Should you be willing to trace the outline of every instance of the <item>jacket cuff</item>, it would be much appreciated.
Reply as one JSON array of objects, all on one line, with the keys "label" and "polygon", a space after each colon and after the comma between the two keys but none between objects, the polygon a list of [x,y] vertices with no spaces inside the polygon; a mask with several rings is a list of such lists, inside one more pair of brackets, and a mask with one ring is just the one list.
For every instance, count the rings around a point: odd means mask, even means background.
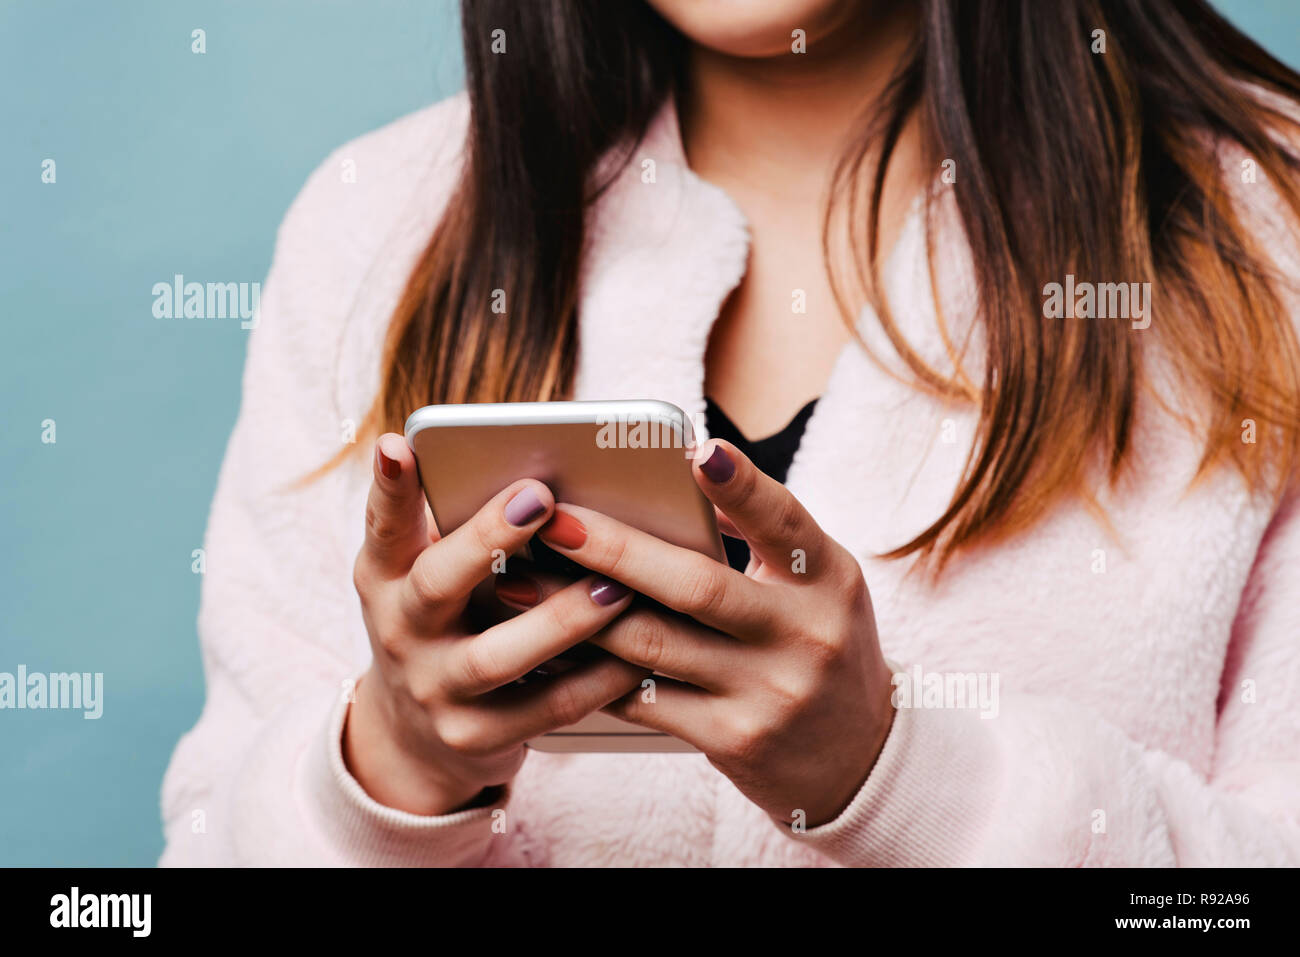
[{"label": "jacket cuff", "polygon": [[846,866],[953,866],[972,863],[996,801],[1001,774],[1000,759],[993,735],[977,712],[962,710],[900,708],[876,763],[862,788],[835,820],[792,836]]},{"label": "jacket cuff", "polygon": [[342,753],[342,734],[350,704],[342,695],[331,710],[321,732],[309,748],[301,768],[302,798],[313,823],[348,866],[408,867],[419,866],[472,866],[481,863],[494,836],[491,827],[493,811],[504,807],[509,798],[509,788],[503,788],[493,804],[444,815],[424,816],[389,808],[371,798],[346,768]]}]

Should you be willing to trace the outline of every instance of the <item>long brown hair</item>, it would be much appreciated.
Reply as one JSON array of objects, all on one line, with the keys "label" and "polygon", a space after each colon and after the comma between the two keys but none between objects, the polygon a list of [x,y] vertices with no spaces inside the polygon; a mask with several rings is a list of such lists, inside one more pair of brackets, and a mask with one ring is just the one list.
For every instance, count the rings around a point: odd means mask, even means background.
[{"label": "long brown hair", "polygon": [[[1300,349],[1270,261],[1238,218],[1225,184],[1220,150],[1225,143],[1242,148],[1289,211],[1300,218],[1299,160],[1284,143],[1297,124],[1267,96],[1300,101],[1300,78],[1198,0],[919,0],[919,29],[882,105],[839,167],[837,182],[859,251],[857,277],[919,388],[978,407],[978,432],[961,482],[944,514],[890,557],[919,553],[942,562],[961,549],[1026,528],[1063,494],[1085,494],[1095,462],[1113,482],[1129,458],[1147,340],[1165,349],[1196,410],[1182,415],[1205,438],[1201,473],[1228,461],[1252,487],[1280,494],[1293,477],[1300,444]],[[610,179],[596,181],[602,158],[623,148],[626,159],[666,97],[683,93],[687,42],[644,4],[578,0],[464,0],[461,16],[471,118],[462,178],[395,311],[387,337],[381,388],[362,433],[399,430],[408,412],[427,403],[566,399],[574,374],[579,280],[586,213]],[[983,349],[981,382],[932,368],[909,346],[879,297],[878,222],[885,170],[909,115],[920,119],[928,163],[952,159],[960,173],[955,202],[972,257]],[[1042,285],[1067,275],[1153,283],[1155,323],[1143,332],[1120,320],[1044,320]],[[491,55],[492,31],[501,27],[511,45],[507,56]],[[834,285],[847,320],[854,315],[842,276]],[[1244,419],[1257,422],[1257,444],[1240,441]],[[490,307],[504,293],[505,314]]]}]

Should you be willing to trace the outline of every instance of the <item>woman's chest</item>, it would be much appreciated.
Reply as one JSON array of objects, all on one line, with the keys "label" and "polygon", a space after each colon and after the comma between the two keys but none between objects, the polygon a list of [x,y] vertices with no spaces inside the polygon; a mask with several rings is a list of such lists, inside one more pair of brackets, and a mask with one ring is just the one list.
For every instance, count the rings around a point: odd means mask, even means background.
[{"label": "woman's chest", "polygon": [[818,258],[796,251],[804,245],[819,251],[815,234],[793,248],[769,234],[755,234],[748,269],[738,288],[725,300],[711,329],[704,359],[706,392],[729,416],[743,435],[756,439],[778,432],[805,404],[821,395],[838,357],[852,336]]}]

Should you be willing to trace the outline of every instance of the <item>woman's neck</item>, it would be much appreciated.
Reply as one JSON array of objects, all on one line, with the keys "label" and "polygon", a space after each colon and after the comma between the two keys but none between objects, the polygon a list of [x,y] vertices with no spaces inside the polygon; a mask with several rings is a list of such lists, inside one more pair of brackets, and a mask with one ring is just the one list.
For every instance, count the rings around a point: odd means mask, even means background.
[{"label": "woman's neck", "polygon": [[854,19],[807,38],[806,53],[787,52],[774,57],[735,57],[697,46],[691,48],[687,92],[681,105],[683,141],[691,168],[704,178],[733,188],[780,189],[785,195],[815,201],[823,195],[837,162],[865,113],[876,105],[906,54],[916,30],[914,9],[908,4],[885,4],[886,13],[871,10],[879,5],[865,3],[854,5]]}]

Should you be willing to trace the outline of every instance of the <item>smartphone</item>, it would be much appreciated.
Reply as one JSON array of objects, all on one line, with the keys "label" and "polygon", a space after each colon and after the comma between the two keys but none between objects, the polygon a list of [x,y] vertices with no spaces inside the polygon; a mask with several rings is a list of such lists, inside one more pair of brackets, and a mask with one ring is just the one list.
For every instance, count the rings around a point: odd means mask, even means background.
[{"label": "smartphone", "polygon": [[[690,548],[723,563],[727,562],[712,506],[693,480],[690,455],[696,439],[688,416],[674,405],[654,399],[442,405],[423,407],[410,415],[404,433],[418,463],[421,481],[440,534],[445,535],[466,521],[502,489],[521,478],[535,478],[550,487],[557,501],[588,507],[681,547]],[[528,742],[536,750],[566,752],[655,752],[695,750],[678,739],[598,712],[579,722]],[[578,577],[589,573],[533,539],[527,556],[540,567]]]}]

